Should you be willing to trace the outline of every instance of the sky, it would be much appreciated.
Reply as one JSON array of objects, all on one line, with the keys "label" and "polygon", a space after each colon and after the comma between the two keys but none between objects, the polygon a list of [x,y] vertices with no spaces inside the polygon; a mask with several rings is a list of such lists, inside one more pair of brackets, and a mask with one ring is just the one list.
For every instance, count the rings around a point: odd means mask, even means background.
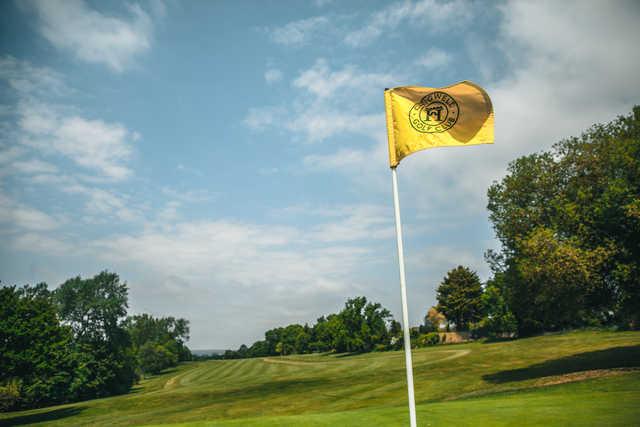
[{"label": "sky", "polygon": [[511,159],[542,150],[597,123],[606,123],[640,103],[640,3],[634,1],[491,2],[452,0],[387,1],[146,1],[24,0],[0,2],[0,279],[5,286],[46,282],[53,288],[74,276],[90,277],[105,269],[117,273],[128,284],[130,312],[187,318],[191,321],[191,349],[232,348],[261,339],[265,330],[293,323],[313,323],[319,316],[340,310],[347,298],[362,295],[389,308],[396,319],[401,319],[399,282],[383,100],[383,88],[410,85],[441,87],[466,79],[482,85],[492,98],[496,118],[495,145],[429,149],[404,159],[398,170],[405,246],[410,323],[417,325],[435,300],[435,290],[448,270],[461,264],[471,268],[485,281],[490,275],[483,253],[498,246],[486,209],[486,188],[504,175]]}]

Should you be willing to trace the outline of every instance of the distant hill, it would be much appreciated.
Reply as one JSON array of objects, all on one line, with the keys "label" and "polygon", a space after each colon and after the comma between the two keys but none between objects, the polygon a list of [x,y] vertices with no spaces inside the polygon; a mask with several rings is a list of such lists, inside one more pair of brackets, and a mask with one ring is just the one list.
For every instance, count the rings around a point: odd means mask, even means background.
[{"label": "distant hill", "polygon": [[214,349],[204,349],[202,350],[191,350],[191,353],[198,356],[206,356],[219,354],[218,355],[224,354],[226,350]]}]

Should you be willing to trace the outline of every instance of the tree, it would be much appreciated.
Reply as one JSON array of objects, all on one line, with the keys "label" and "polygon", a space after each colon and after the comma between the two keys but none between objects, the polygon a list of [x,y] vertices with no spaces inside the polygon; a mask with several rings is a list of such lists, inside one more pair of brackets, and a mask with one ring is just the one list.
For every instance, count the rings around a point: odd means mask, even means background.
[{"label": "tree", "polygon": [[82,398],[101,397],[128,391],[137,378],[135,371],[136,361],[129,334],[120,322],[126,314],[128,305],[127,296],[128,292],[126,283],[121,283],[117,274],[104,271],[89,279],[74,278],[66,281],[53,293],[57,303],[61,320],[73,329],[75,350],[81,359],[82,372],[80,376],[87,386],[82,389]]},{"label": "tree", "polygon": [[148,341],[139,348],[137,352],[137,357],[140,365],[145,373],[156,374],[169,367],[177,365],[178,356],[161,344],[153,341]]},{"label": "tree", "polygon": [[[162,317],[156,318],[148,314],[129,316],[123,324],[131,337],[132,344],[137,355],[139,366],[143,373],[149,373],[154,374],[159,372],[158,366],[162,366],[160,370],[177,365],[178,361],[191,360],[191,354],[185,343],[189,338],[189,322],[185,319],[176,319],[172,317]],[[170,357],[166,356],[165,352],[170,353]],[[140,354],[145,349],[145,355]]]},{"label": "tree", "polygon": [[355,297],[357,298],[348,299],[343,310],[338,315],[344,326],[345,332],[344,341],[339,343],[339,348],[336,348],[337,351],[358,352],[372,351],[376,344],[386,344],[389,338],[387,327],[387,323],[391,317],[390,312],[378,303],[368,303],[366,297]]},{"label": "tree", "polygon": [[471,325],[470,330],[475,337],[484,337],[482,336],[496,337],[505,336],[510,337],[517,332],[517,323],[514,315],[507,304],[505,296],[504,278],[504,274],[500,273],[496,273],[486,284],[481,299],[485,317],[478,322]]},{"label": "tree", "polygon": [[119,322],[126,315],[128,306],[128,292],[126,283],[121,283],[117,274],[104,271],[90,279],[83,279],[79,276],[64,282],[54,293],[59,306],[60,315],[64,322],[72,327],[75,335],[79,340],[87,342],[116,339],[121,333]]},{"label": "tree", "polygon": [[73,374],[77,362],[70,350],[72,337],[71,330],[59,324],[56,308],[45,283],[34,286],[26,286],[19,288],[13,286],[0,288],[0,365],[0,390],[0,400],[4,400],[5,410],[15,406],[30,407],[63,402],[73,399],[80,384]]},{"label": "tree", "polygon": [[602,277],[598,274],[609,255],[607,249],[601,248],[592,251],[581,248],[570,239],[559,240],[551,229],[539,228],[533,230],[527,237],[518,240],[518,256],[516,266],[519,285],[514,291],[512,308],[520,320],[522,333],[526,334],[542,330],[556,330],[579,326],[585,321],[583,312],[588,297],[593,289],[599,289],[606,285],[601,283]]},{"label": "tree", "polygon": [[454,322],[458,330],[466,330],[470,322],[478,321],[482,316],[482,305],[481,301],[482,289],[479,278],[475,272],[466,267],[458,266],[448,272],[437,290],[438,310],[450,320]]},{"label": "tree", "polygon": [[[557,329],[570,325],[601,324],[613,321],[633,327],[639,325],[640,308],[640,107],[634,107],[632,114],[605,125],[596,125],[580,136],[560,141],[549,151],[519,158],[509,165],[507,174],[500,182],[496,182],[488,189],[490,218],[502,247],[493,266],[495,272],[504,273],[505,297],[517,318],[519,333],[527,334],[550,328]],[[549,269],[549,259],[541,259],[535,248],[562,256],[569,268],[554,275]],[[557,300],[562,305],[552,314],[547,306]],[[541,291],[545,304],[535,304],[536,291]],[[570,322],[562,316],[568,311],[574,316]],[[547,276],[550,282],[544,282],[543,276]]]}]

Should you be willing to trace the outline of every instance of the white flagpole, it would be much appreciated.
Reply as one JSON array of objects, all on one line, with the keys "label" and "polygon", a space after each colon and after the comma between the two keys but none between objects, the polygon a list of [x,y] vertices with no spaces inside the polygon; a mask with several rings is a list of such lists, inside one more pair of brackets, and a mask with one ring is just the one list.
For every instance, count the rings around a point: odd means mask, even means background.
[{"label": "white flagpole", "polygon": [[406,289],[404,261],[401,220],[398,191],[397,174],[396,167],[392,167],[392,172],[393,192],[395,215],[400,279],[401,295],[403,314],[403,324],[404,342],[405,358],[409,405],[410,421],[410,427],[417,427],[415,404],[413,376],[412,361],[410,338]]}]

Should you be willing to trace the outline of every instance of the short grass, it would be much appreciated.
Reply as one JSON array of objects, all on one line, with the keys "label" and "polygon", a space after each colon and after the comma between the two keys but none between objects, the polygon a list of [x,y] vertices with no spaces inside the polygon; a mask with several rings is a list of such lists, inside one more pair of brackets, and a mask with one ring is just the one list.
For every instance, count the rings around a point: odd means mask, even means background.
[{"label": "short grass", "polygon": [[[111,426],[177,424],[191,426],[381,426],[408,425],[403,352],[387,352],[361,355],[312,355],[239,360],[187,363],[169,372],[144,381],[127,395],[29,411],[0,414],[0,425],[18,425],[45,423],[51,425],[107,425]],[[463,344],[432,347],[413,351],[419,425],[465,426],[586,425],[628,426],[640,425],[640,332],[580,331],[504,342]]]}]

